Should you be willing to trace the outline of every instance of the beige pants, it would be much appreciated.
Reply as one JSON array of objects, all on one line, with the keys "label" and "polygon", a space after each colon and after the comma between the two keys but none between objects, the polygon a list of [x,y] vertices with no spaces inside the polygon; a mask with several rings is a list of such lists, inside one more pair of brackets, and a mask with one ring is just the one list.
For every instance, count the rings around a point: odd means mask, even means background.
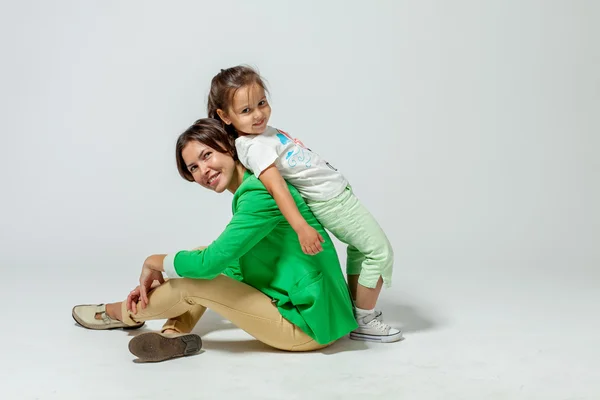
[{"label": "beige pants", "polygon": [[282,317],[278,310],[269,297],[251,286],[222,275],[211,280],[191,279],[171,279],[150,292],[148,296],[149,304],[144,310],[138,305],[137,315],[126,309],[126,302],[123,302],[122,309],[123,322],[130,325],[147,320],[168,319],[162,330],[173,329],[181,333],[190,333],[207,308],[214,311],[265,344],[281,350],[296,351],[310,351],[328,346],[318,344],[298,327]]}]

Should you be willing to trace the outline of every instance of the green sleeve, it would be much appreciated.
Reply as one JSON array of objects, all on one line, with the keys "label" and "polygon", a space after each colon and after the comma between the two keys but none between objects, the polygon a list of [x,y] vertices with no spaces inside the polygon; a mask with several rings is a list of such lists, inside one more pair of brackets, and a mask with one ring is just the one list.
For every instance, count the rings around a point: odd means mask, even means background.
[{"label": "green sleeve", "polygon": [[239,265],[239,259],[244,255],[273,230],[278,223],[282,221],[283,217],[279,211],[275,202],[266,190],[253,190],[245,193],[237,199],[237,203],[234,207],[236,210],[232,219],[224,231],[213,243],[203,250],[187,251],[181,251],[176,254],[174,260],[174,267],[177,274],[182,277],[200,279],[211,279],[222,273],[230,266]]},{"label": "green sleeve", "polygon": [[229,277],[238,281],[243,281],[243,277],[240,266],[239,261],[240,260],[236,260],[233,265],[229,265],[223,272],[223,274]]}]

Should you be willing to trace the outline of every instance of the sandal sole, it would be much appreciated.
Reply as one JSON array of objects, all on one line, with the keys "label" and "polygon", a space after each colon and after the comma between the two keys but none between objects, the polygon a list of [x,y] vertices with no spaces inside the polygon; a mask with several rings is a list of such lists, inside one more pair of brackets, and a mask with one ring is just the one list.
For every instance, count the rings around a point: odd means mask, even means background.
[{"label": "sandal sole", "polygon": [[202,345],[202,341],[199,335],[193,334],[185,334],[171,337],[158,333],[151,332],[141,334],[133,338],[129,343],[129,351],[138,358],[142,362],[158,362],[167,360],[173,358],[188,356],[200,352]]}]

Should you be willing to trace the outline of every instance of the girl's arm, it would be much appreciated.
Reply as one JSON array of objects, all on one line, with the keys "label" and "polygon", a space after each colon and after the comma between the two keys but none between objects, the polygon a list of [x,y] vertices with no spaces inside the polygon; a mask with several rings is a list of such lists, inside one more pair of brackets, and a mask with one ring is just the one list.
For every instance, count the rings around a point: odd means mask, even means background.
[{"label": "girl's arm", "polygon": [[302,249],[305,254],[314,255],[322,251],[321,243],[325,241],[320,234],[312,227],[308,224],[302,216],[288,188],[287,184],[275,166],[273,163],[260,174],[259,178],[273,198],[283,215],[297,234]]}]

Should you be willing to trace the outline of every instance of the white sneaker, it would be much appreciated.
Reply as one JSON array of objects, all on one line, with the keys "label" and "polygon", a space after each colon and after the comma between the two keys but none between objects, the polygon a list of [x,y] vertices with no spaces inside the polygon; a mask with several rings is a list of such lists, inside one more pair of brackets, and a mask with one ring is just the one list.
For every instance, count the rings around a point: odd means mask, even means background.
[{"label": "white sneaker", "polygon": [[357,322],[359,326],[358,328],[350,333],[349,337],[354,340],[372,341],[376,342],[387,343],[395,342],[403,339],[402,332],[383,322],[381,312],[376,311],[372,313],[361,317],[357,316]]}]

